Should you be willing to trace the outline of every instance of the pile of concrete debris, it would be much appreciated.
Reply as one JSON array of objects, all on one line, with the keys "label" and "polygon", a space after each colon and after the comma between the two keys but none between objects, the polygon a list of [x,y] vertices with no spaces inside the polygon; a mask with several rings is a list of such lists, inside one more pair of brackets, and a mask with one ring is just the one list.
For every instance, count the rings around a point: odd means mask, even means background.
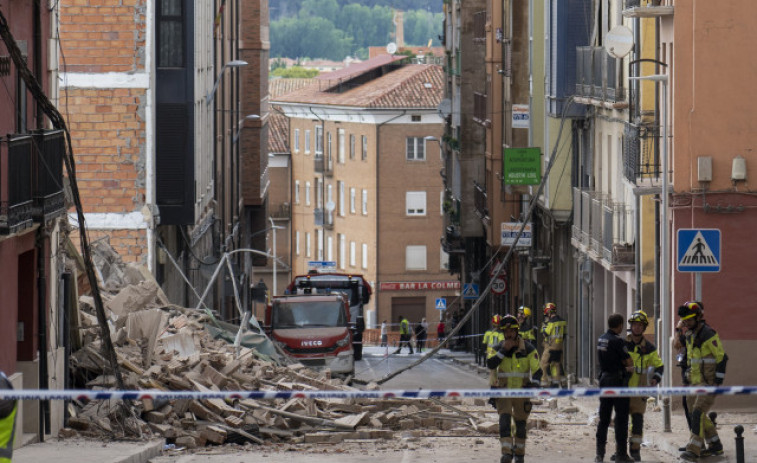
[{"label": "pile of concrete debris", "polygon": [[[75,401],[68,406],[70,417],[64,434],[94,437],[112,436],[159,435],[181,447],[195,447],[210,444],[279,442],[337,442],[348,438],[367,439],[392,438],[395,431],[418,430],[443,430],[460,434],[496,432],[497,424],[459,408],[461,401],[445,402],[437,400],[396,400],[300,399],[267,401],[210,399],[206,400],[146,400],[130,404],[114,401]],[[331,378],[328,372],[314,371],[298,363],[285,364],[249,344],[234,346],[232,333],[210,313],[172,305],[146,270],[134,265],[123,265],[118,256],[107,243],[97,242],[93,254],[103,286],[103,299],[125,389],[134,390],[210,391],[227,390],[356,390],[343,379]],[[71,356],[71,370],[75,386],[98,390],[116,390],[116,380],[103,353],[92,297],[79,296],[79,328],[81,348]],[[472,400],[463,405],[475,405]],[[264,334],[252,333],[265,339]]]}]

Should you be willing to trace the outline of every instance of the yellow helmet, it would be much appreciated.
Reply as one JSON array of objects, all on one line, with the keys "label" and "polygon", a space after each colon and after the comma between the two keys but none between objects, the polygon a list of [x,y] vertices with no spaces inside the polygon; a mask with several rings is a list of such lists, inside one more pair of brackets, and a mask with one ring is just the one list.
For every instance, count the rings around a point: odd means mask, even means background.
[{"label": "yellow helmet", "polygon": [[681,320],[685,320],[693,317],[702,316],[703,314],[703,307],[701,302],[691,301],[692,302],[687,302],[678,308],[678,314]]},{"label": "yellow helmet", "polygon": [[634,312],[633,312],[628,319],[628,324],[635,322],[640,322],[646,327],[649,323],[648,318],[646,314],[643,310],[639,310]]},{"label": "yellow helmet", "polygon": [[532,314],[532,313],[531,309],[525,306],[521,306],[518,310],[518,311],[523,313],[526,317],[530,317]]}]

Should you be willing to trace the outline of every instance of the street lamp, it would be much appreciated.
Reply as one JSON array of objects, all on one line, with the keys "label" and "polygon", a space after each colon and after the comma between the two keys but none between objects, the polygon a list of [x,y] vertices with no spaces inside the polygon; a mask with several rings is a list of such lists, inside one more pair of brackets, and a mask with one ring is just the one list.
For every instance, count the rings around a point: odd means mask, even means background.
[{"label": "street lamp", "polygon": [[237,131],[232,140],[232,144],[236,144],[238,141],[245,121],[250,120],[259,120],[260,116],[256,114],[249,114],[239,121],[238,124],[239,127]]},{"label": "street lamp", "polygon": [[206,95],[206,103],[208,106],[212,103],[213,99],[221,78],[223,74],[227,68],[236,68],[246,66],[249,64],[245,61],[241,60],[233,60],[228,62],[222,67],[214,84],[212,91]]},{"label": "street lamp", "polygon": [[[670,306],[671,296],[669,292],[670,262],[670,242],[668,218],[669,175],[668,176],[667,97],[668,75],[657,74],[648,76],[628,77],[632,80],[647,80],[655,82],[661,82],[663,87],[662,98],[662,158],[661,162],[662,182],[662,214],[661,251],[662,255],[661,270],[661,298],[662,332],[659,339],[663,361],[671,365],[671,347],[670,340],[672,315]],[[664,418],[664,427],[666,432],[670,432],[670,409],[669,400],[663,402]],[[671,387],[672,383],[670,374],[663,375],[663,387]]]},{"label": "street lamp", "polygon": [[272,230],[273,240],[273,246],[272,253],[273,257],[272,261],[273,279],[273,291],[272,295],[277,295],[277,257],[276,232],[277,229],[285,229],[285,227],[274,225],[273,217],[269,216],[269,220],[271,224],[270,230]]},{"label": "street lamp", "polygon": [[439,143],[440,147],[440,160],[444,161],[445,160],[444,151],[441,141],[439,138],[432,136],[428,136],[424,137],[424,142],[428,142],[431,141]]}]

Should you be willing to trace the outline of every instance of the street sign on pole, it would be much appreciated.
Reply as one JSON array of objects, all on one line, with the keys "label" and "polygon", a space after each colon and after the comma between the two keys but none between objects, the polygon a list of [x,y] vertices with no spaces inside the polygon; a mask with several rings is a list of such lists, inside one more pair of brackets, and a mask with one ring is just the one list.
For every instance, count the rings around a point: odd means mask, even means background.
[{"label": "street sign on pole", "polygon": [[506,292],[507,288],[506,280],[502,277],[495,277],[493,281],[491,288],[492,293],[497,295],[501,295]]},{"label": "street sign on pole", "polygon": [[436,298],[435,308],[438,310],[446,310],[447,307],[445,298]]},{"label": "street sign on pole", "polygon": [[469,300],[472,299],[477,299],[479,296],[479,285],[471,283],[465,283],[462,293],[463,299]]},{"label": "street sign on pole", "polygon": [[719,272],[721,265],[721,233],[719,229],[679,229],[677,233],[678,246],[677,263],[677,268],[679,272]]}]

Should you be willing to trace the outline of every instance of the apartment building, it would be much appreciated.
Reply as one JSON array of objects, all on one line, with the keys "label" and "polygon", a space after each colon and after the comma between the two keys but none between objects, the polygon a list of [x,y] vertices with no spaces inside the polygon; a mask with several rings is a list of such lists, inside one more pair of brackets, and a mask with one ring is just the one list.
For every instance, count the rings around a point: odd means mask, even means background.
[{"label": "apartment building", "polygon": [[314,84],[276,98],[270,103],[289,118],[289,147],[291,152],[292,274],[307,273],[310,261],[334,261],[338,272],[362,274],[374,287],[375,295],[366,318],[368,326],[403,315],[415,322],[421,319],[438,320],[440,313],[435,308],[436,298],[454,298],[460,285],[447,271],[448,256],[439,243],[438,233],[443,221],[443,188],[439,173],[442,163],[439,145],[433,142],[442,136],[442,120],[437,110],[444,90],[442,70],[436,65],[405,64],[405,56],[383,55],[335,72],[319,76]]}]

